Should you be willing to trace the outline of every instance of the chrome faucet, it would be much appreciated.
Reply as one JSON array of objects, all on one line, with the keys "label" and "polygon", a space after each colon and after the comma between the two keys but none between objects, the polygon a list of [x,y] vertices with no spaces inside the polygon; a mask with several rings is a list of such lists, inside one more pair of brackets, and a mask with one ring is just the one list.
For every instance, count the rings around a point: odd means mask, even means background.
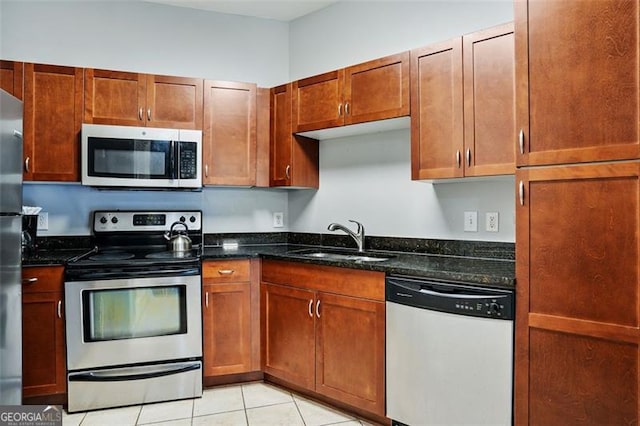
[{"label": "chrome faucet", "polygon": [[364,226],[360,223],[353,220],[348,220],[351,222],[356,224],[357,228],[356,232],[351,231],[351,230],[343,225],[336,223],[332,223],[328,226],[328,230],[331,231],[342,230],[354,239],[356,243],[358,248],[358,252],[364,252],[365,232]]}]

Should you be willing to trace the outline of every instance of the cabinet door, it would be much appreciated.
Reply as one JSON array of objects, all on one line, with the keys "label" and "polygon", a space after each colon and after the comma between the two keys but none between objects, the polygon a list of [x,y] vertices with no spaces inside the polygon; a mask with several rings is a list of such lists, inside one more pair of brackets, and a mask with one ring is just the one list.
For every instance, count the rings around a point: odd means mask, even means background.
[{"label": "cabinet door", "polygon": [[515,130],[514,47],[513,24],[509,24],[463,36],[464,72],[464,110],[465,176],[475,176],[509,174],[515,174],[515,151],[516,141]]},{"label": "cabinet door", "polygon": [[288,186],[318,188],[319,184],[319,141],[306,137],[292,134],[292,84],[291,83],[271,89],[271,151],[270,186],[274,187],[281,186]]},{"label": "cabinet door", "polygon": [[301,132],[329,128],[344,125],[343,89],[344,81],[344,70],[337,70],[293,82],[293,125],[295,132]]},{"label": "cabinet door", "polygon": [[314,292],[310,291],[263,283],[261,290],[262,303],[261,307],[264,372],[308,389],[315,389],[315,335]]},{"label": "cabinet door", "polygon": [[638,120],[639,116],[639,5],[637,1],[619,0],[584,1],[580,0],[553,1],[539,0],[515,1],[517,130],[522,132],[524,141],[522,154],[516,156],[516,165],[538,165],[638,158],[640,153]]},{"label": "cabinet door", "polygon": [[11,94],[19,99],[23,99],[23,81],[24,67],[22,62],[4,61],[3,59],[0,63],[0,88]]},{"label": "cabinet door", "polygon": [[317,325],[316,330],[316,391],[335,399],[384,417],[385,411],[385,358],[385,303],[323,293],[319,293],[316,304]]},{"label": "cabinet door", "polygon": [[204,376],[210,376],[248,372],[251,371],[252,352],[251,341],[251,295],[249,282],[222,284],[208,284],[205,278],[203,309]]},{"label": "cabinet door", "polygon": [[116,125],[144,126],[146,122],[145,113],[146,76],[142,74],[127,72],[92,69],[85,69],[85,102],[84,123]]},{"label": "cabinet door", "polygon": [[292,123],[291,119],[292,107],[292,83],[272,88],[271,90],[271,171],[270,182],[271,186],[289,186],[291,178],[292,156]]},{"label": "cabinet door", "polygon": [[256,85],[248,83],[224,82],[207,80],[204,99],[205,116],[204,120],[203,143],[204,171],[203,183],[214,185],[255,185],[256,175]]},{"label": "cabinet door", "polygon": [[516,175],[521,195],[516,208],[517,220],[517,254],[516,258],[517,298],[515,373],[515,424],[632,424],[638,421],[639,346],[640,262],[639,252],[640,162],[617,162],[600,164],[527,169],[518,170]]},{"label": "cabinet door", "polygon": [[398,117],[410,115],[410,81],[409,76],[410,68],[409,51],[379,59],[346,68],[345,73],[344,96],[344,124],[352,124]]},{"label": "cabinet door", "polygon": [[411,146],[412,180],[458,177],[463,176],[462,160],[463,142],[463,98],[462,75],[462,46],[461,38],[417,49],[411,51]]},{"label": "cabinet door", "polygon": [[50,181],[80,181],[80,163],[79,159],[80,149],[80,133],[82,118],[83,92],[83,70],[79,68],[44,65],[27,63],[25,67],[24,130],[25,180]]},{"label": "cabinet door", "polygon": [[147,126],[153,127],[187,129],[202,129],[203,111],[203,79],[152,75],[148,75],[147,80],[146,105],[146,114]]},{"label": "cabinet door", "polygon": [[24,397],[62,393],[66,392],[66,362],[64,333],[63,274],[63,267],[35,267],[23,269],[23,297],[22,310],[23,393]]}]

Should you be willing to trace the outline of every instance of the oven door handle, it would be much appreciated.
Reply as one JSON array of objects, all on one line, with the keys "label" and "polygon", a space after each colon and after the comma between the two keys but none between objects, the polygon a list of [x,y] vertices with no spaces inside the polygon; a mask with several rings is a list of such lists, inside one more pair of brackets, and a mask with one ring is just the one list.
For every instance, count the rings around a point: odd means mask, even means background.
[{"label": "oven door handle", "polygon": [[[84,382],[105,382],[122,381],[141,380],[177,374],[190,371],[201,369],[201,362],[195,362],[193,363],[186,363],[177,365],[173,364],[166,366],[159,366],[151,368],[147,367],[141,368],[146,372],[135,372],[140,368],[127,368],[115,370],[101,371],[94,371],[82,373],[75,373],[69,374],[69,381]],[[122,373],[123,370],[131,373]]]}]

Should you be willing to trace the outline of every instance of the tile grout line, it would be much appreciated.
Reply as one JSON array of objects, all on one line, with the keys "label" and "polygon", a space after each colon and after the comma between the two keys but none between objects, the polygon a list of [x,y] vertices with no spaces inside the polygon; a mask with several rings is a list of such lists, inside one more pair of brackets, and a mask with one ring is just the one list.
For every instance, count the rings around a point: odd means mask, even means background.
[{"label": "tile grout line", "polygon": [[240,385],[240,389],[242,397],[243,407],[244,412],[245,416],[246,425],[249,426],[249,423],[247,410],[244,393],[244,385]]},{"label": "tile grout line", "polygon": [[306,422],[298,404],[295,397],[294,396],[292,392],[291,394],[290,394],[291,396],[295,406],[302,420],[304,426],[306,426]]}]

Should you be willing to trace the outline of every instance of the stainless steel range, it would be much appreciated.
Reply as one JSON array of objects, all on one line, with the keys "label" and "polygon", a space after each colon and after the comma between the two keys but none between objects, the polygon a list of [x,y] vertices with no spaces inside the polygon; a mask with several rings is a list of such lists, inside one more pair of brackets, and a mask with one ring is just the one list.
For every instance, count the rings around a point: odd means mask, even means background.
[{"label": "stainless steel range", "polygon": [[[68,385],[68,411],[72,412],[161,401],[198,397],[202,395],[201,251],[202,243],[202,211],[95,211],[93,217],[93,230],[97,245],[95,249],[69,262],[66,269],[65,290]],[[177,237],[191,242],[191,247],[183,244],[178,252],[170,242]]]}]

